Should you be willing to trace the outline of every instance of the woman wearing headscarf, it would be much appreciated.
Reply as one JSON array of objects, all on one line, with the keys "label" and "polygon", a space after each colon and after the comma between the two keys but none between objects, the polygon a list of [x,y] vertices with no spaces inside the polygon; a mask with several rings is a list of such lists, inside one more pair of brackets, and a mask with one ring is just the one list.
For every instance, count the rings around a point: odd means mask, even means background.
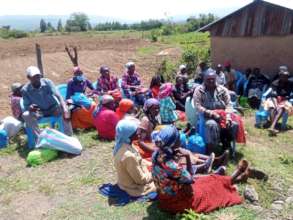
[{"label": "woman wearing headscarf", "polygon": [[84,74],[80,68],[81,67],[74,67],[73,70],[73,78],[68,81],[67,86],[66,100],[70,99],[75,93],[85,93],[86,89],[94,90],[94,89],[91,82],[86,78],[85,78]]},{"label": "woman wearing headscarf", "polygon": [[178,118],[176,111],[176,106],[171,97],[173,91],[173,87],[172,83],[164,83],[160,88],[159,96],[160,108],[160,116],[163,124],[171,124],[175,122]]},{"label": "woman wearing headscarf", "polygon": [[110,140],[114,140],[115,136],[115,128],[119,120],[119,119],[115,112],[114,113],[115,106],[113,97],[109,95],[103,95],[100,104],[96,109],[93,114],[93,121],[98,133],[99,137],[103,139]]},{"label": "woman wearing headscarf", "polygon": [[116,169],[117,173],[117,183],[120,188],[125,191],[130,195],[136,197],[145,195],[156,190],[153,180],[151,172],[147,168],[151,163],[143,159],[138,152],[132,145],[133,140],[135,139],[137,130],[139,123],[138,119],[130,118],[121,120],[117,125],[116,130],[115,144],[113,153],[114,157],[114,165]]},{"label": "woman wearing headscarf", "polygon": [[97,85],[96,89],[98,93],[98,94],[102,95],[104,94],[108,94],[114,97],[115,101],[120,101],[122,96],[118,86],[118,80],[115,76],[111,75],[109,67],[105,66],[101,66],[100,68],[100,72],[101,76],[97,79]]},{"label": "woman wearing headscarf", "polygon": [[[216,175],[196,176],[194,175],[197,171],[193,168],[190,154],[181,151],[180,144],[180,136],[178,131],[175,126],[169,125],[159,131],[155,138],[155,144],[160,149],[153,154],[153,166],[152,173],[158,194],[159,208],[165,211],[176,214],[177,213],[183,212],[187,209],[192,209],[198,213],[202,212],[207,213],[219,208],[240,204],[242,200],[233,184],[245,179],[242,168],[235,171],[232,176],[222,176]],[[183,158],[186,162],[186,167],[182,166],[179,161]]]},{"label": "woman wearing headscarf", "polygon": [[119,103],[119,105],[117,109],[116,108],[116,113],[119,119],[120,120],[124,118],[125,116],[130,115],[134,112],[134,102],[132,100],[128,99],[122,99]]}]

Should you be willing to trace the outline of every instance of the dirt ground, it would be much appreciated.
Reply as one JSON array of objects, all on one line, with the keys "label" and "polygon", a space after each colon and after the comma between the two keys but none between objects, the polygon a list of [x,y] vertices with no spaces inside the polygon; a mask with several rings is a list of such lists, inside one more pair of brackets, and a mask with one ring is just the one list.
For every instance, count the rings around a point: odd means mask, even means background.
[{"label": "dirt ground", "polygon": [[97,69],[101,65],[107,65],[111,68],[112,72],[120,76],[124,70],[124,65],[127,61],[132,60],[136,62],[138,71],[141,75],[143,80],[147,83],[157,68],[162,56],[156,56],[157,49],[152,53],[138,54],[137,52],[140,48],[155,47],[160,51],[166,49],[166,45],[161,45],[157,43],[152,43],[145,39],[137,37],[123,37],[92,35],[94,36],[78,35],[66,35],[62,36],[45,36],[13,40],[0,40],[0,64],[1,68],[0,75],[0,119],[10,114],[10,109],[8,96],[10,91],[10,85],[14,82],[26,83],[25,69],[31,65],[36,65],[35,47],[35,43],[40,44],[43,52],[43,62],[45,77],[52,79],[56,84],[66,82],[71,76],[71,71],[72,65],[68,56],[64,49],[66,44],[78,47],[79,64],[90,80],[95,81],[99,74]]}]

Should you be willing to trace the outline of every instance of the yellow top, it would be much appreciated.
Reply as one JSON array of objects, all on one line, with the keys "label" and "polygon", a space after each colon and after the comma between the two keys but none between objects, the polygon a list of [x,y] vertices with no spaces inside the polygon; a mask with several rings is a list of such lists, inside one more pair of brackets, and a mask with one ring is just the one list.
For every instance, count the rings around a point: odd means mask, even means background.
[{"label": "yellow top", "polygon": [[137,150],[130,145],[124,143],[114,157],[114,165],[116,169],[117,173],[117,183],[120,188],[124,190],[130,195],[135,197],[145,195],[151,192],[156,191],[155,185],[154,185],[151,172],[147,168],[149,162],[141,158],[141,157]]}]

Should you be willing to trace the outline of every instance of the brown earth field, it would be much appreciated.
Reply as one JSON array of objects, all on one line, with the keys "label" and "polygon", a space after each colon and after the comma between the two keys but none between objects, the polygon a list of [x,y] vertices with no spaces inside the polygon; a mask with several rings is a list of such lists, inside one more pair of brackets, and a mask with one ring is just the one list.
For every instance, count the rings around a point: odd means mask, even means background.
[{"label": "brown earth field", "polygon": [[157,69],[163,57],[157,54],[164,49],[168,53],[162,53],[174,59],[180,58],[180,49],[176,48],[170,48],[170,45],[156,43],[152,43],[148,40],[144,39],[140,36],[122,36],[88,35],[74,34],[76,35],[50,36],[42,36],[13,40],[0,40],[0,64],[1,68],[0,75],[0,119],[11,114],[9,102],[10,85],[15,82],[27,83],[25,72],[26,68],[31,65],[36,65],[35,44],[37,43],[41,45],[43,62],[45,77],[49,78],[57,84],[66,82],[71,76],[72,64],[65,50],[65,45],[74,46],[78,48],[79,65],[90,80],[95,81],[99,75],[98,68],[101,65],[108,65],[113,73],[120,77],[124,70],[124,64],[130,60],[136,62],[137,68],[145,85],[148,85],[150,79]]}]

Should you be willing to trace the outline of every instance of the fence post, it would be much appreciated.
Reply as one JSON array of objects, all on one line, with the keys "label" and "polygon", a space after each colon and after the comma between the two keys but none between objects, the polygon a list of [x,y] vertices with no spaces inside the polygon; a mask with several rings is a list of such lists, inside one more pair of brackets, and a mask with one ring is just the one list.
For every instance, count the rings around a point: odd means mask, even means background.
[{"label": "fence post", "polygon": [[36,44],[36,53],[37,61],[37,65],[42,75],[43,78],[44,76],[43,68],[42,59],[42,53],[41,48],[39,44]]}]

